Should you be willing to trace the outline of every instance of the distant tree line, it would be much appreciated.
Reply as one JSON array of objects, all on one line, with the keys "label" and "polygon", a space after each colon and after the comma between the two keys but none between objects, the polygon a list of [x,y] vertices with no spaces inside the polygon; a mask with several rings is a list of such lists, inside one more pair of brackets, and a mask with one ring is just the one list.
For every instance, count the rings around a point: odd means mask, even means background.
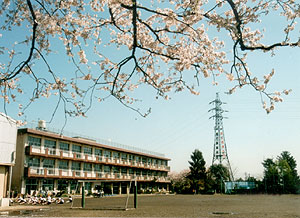
[{"label": "distant tree line", "polygon": [[300,181],[298,173],[296,168],[297,166],[296,161],[292,155],[287,151],[283,151],[276,159],[268,158],[263,161],[264,173],[263,184],[265,188],[265,192],[275,194],[279,193],[286,194],[291,194],[296,193],[300,191]]},{"label": "distant tree line", "polygon": [[[224,193],[225,189],[225,181],[229,181],[230,177],[228,168],[221,164],[215,164],[206,169],[206,163],[203,157],[202,152],[197,149],[191,154],[191,159],[189,162],[189,169],[185,170],[178,174],[171,175],[172,179],[172,185],[173,191],[179,194],[201,194]],[[255,182],[255,188],[250,191],[248,190],[235,190],[235,193],[241,193],[245,192],[250,193],[285,194],[291,194],[300,193],[300,180],[296,168],[297,166],[296,161],[292,155],[288,151],[283,151],[275,160],[268,158],[264,160],[262,164],[264,168],[264,176],[262,181],[250,176],[244,179],[240,178],[235,181],[240,181]]]},{"label": "distant tree line", "polygon": [[206,170],[206,163],[203,157],[202,152],[196,149],[191,155],[191,159],[189,162],[189,170],[185,170],[178,174],[172,176],[172,181],[173,189],[176,193],[183,194],[190,194],[209,193],[213,193],[218,192],[216,193],[224,192],[224,181],[229,181],[230,175],[228,169],[224,166],[220,164],[211,166]]}]

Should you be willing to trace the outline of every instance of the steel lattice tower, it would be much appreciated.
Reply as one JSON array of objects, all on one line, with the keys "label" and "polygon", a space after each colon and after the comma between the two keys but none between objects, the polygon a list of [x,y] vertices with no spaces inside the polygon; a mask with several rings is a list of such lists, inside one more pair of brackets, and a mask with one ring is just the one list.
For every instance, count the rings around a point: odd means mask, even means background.
[{"label": "steel lattice tower", "polygon": [[214,104],[214,108],[212,108],[209,112],[214,110],[215,114],[209,118],[211,119],[212,117],[215,121],[214,134],[214,143],[213,156],[212,163],[213,165],[216,161],[218,164],[223,164],[225,161],[229,170],[230,176],[231,181],[233,181],[233,175],[228,156],[227,147],[226,147],[224,131],[223,124],[223,119],[227,117],[223,117],[223,113],[228,111],[222,109],[220,105],[225,104],[225,103],[220,100],[219,95],[220,94],[216,93],[216,98],[214,101],[210,102],[210,104]]}]

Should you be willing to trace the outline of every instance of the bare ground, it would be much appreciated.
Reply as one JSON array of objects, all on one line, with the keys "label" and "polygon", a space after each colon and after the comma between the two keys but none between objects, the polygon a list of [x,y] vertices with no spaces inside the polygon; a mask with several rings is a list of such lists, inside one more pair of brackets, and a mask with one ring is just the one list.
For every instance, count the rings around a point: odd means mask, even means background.
[{"label": "bare ground", "polygon": [[[80,199],[74,199],[73,209],[70,204],[45,206],[41,209],[33,206],[27,206],[24,211],[24,207],[16,206],[13,212],[7,212],[2,210],[2,215],[11,216],[32,216],[71,217],[202,217],[247,218],[300,218],[300,195],[142,195],[138,197],[138,209],[122,210],[126,203],[126,197],[86,198],[86,209],[80,209]],[[133,196],[130,196],[128,203],[129,208],[133,208]]]}]

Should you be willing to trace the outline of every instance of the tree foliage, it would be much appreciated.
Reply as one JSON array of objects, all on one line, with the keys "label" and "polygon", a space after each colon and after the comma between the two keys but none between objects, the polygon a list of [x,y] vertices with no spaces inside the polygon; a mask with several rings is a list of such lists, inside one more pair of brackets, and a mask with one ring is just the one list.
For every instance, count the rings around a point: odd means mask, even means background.
[{"label": "tree foliage", "polygon": [[226,167],[221,164],[216,165],[212,165],[209,169],[206,169],[206,163],[203,157],[202,152],[197,149],[192,152],[191,156],[191,160],[189,162],[189,170],[185,170],[177,174],[172,174],[170,175],[174,192],[182,194],[188,194],[195,193],[193,194],[206,193],[210,194],[217,192],[219,193],[224,192],[225,187],[224,185],[224,181],[228,181],[230,177],[229,171]]},{"label": "tree foliage", "polygon": [[[299,2],[292,0],[226,0],[222,1],[182,0],[155,0],[149,1],[127,0],[68,0],[64,1],[52,0],[3,0],[0,6],[1,26],[2,31],[0,37],[6,43],[1,43],[0,52],[0,95],[5,105],[15,101],[19,102],[20,116],[35,101],[42,97],[57,96],[57,107],[62,104],[65,114],[72,116],[84,116],[94,101],[102,101],[111,96],[142,115],[146,115],[149,111],[144,113],[133,105],[138,99],[134,94],[137,87],[149,86],[153,88],[158,96],[168,99],[168,92],[188,90],[193,94],[199,94],[196,87],[202,78],[224,75],[234,83],[228,93],[234,92],[239,87],[250,85],[257,91],[263,93],[269,101],[263,103],[267,113],[274,109],[274,102],[282,101],[281,94],[288,94],[290,90],[277,91],[267,91],[267,86],[274,73],[273,69],[261,76],[251,70],[247,63],[247,52],[261,51],[274,53],[275,49],[282,47],[300,47],[299,38],[297,32],[297,21],[299,17]],[[276,15],[285,23],[276,42],[264,37],[265,26],[262,21]],[[65,68],[60,68],[52,58],[68,60],[69,72],[61,72]],[[227,58],[226,53],[231,46],[233,52]],[[225,45],[226,32],[231,40],[226,40],[229,44]]]},{"label": "tree foliage", "polygon": [[206,169],[205,165],[206,163],[203,157],[202,152],[197,149],[191,154],[191,161],[189,161],[190,166],[189,167],[190,171],[187,177],[187,178],[191,180],[193,190],[197,193],[204,190],[207,178]]},{"label": "tree foliage", "polygon": [[265,188],[267,193],[297,193],[300,182],[296,167],[297,167],[296,161],[292,155],[288,151],[284,151],[274,160],[269,158],[263,161],[264,171],[264,178]]},{"label": "tree foliage", "polygon": [[191,194],[192,192],[191,182],[189,178],[188,179],[189,171],[190,170],[184,170],[179,173],[174,173],[170,175],[172,187],[174,192],[180,194]]},{"label": "tree foliage", "polygon": [[228,168],[224,166],[221,164],[213,164],[208,170],[208,176],[210,184],[210,189],[212,189],[216,191],[218,193],[223,193],[225,189],[224,185],[224,181],[229,181],[230,179],[230,174]]}]

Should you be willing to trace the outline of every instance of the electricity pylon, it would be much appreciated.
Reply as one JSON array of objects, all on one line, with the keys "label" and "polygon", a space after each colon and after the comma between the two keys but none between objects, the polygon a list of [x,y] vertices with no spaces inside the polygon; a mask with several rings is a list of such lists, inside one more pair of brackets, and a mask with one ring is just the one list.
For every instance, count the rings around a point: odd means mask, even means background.
[{"label": "electricity pylon", "polygon": [[216,98],[214,101],[210,102],[210,104],[214,104],[214,108],[212,108],[209,112],[214,110],[215,114],[209,118],[211,119],[212,117],[215,121],[214,134],[214,143],[213,156],[212,163],[213,165],[216,161],[218,164],[223,164],[223,162],[226,162],[230,175],[230,180],[232,181],[234,180],[233,175],[228,156],[227,147],[226,147],[224,131],[223,124],[223,119],[227,117],[223,117],[223,113],[228,111],[222,109],[220,105],[225,104],[225,103],[220,100],[219,95],[220,94],[216,93]]}]

